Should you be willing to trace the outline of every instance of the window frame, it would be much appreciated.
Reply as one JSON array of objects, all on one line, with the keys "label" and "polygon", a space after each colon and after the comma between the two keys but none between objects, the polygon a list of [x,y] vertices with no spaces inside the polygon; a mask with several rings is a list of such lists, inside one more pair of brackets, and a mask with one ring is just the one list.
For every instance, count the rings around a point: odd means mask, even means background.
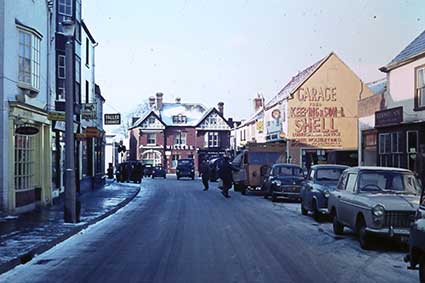
[{"label": "window frame", "polygon": [[[147,133],[147,145],[156,145],[156,133]],[[149,142],[152,141],[154,142]],[[153,135],[153,139],[152,137]]]},{"label": "window frame", "polygon": [[[35,187],[34,183],[35,161],[34,157],[35,143],[35,136],[18,135],[14,135],[14,152],[15,156],[14,165],[14,189],[16,192],[33,190]],[[19,156],[22,159],[18,159]],[[26,160],[22,160],[23,157]]]},{"label": "window frame", "polygon": [[[414,72],[414,111],[418,111],[425,110],[425,64],[415,67]],[[424,86],[420,87],[419,86],[419,79],[418,81],[420,71],[424,72],[423,73]],[[424,93],[423,94],[422,103],[420,103],[421,99],[419,94],[419,90]]]},{"label": "window frame", "polygon": [[[29,89],[35,92],[39,92],[40,88],[40,70],[41,45],[42,37],[38,34],[30,29],[17,25],[18,37],[18,69],[17,67],[18,86],[22,88]],[[24,61],[30,61],[26,63],[30,70],[26,70],[25,66]],[[29,36],[29,40],[27,43],[26,41]],[[20,40],[24,39],[23,42]],[[20,52],[23,51],[23,54]]]},{"label": "window frame", "polygon": [[[360,174],[352,172],[354,173],[348,173],[347,175],[346,182],[344,188],[345,191],[352,193],[357,193],[358,191],[358,179],[359,175]],[[355,181],[352,189],[354,190],[348,189],[348,188],[350,177],[351,176],[355,176]]]}]

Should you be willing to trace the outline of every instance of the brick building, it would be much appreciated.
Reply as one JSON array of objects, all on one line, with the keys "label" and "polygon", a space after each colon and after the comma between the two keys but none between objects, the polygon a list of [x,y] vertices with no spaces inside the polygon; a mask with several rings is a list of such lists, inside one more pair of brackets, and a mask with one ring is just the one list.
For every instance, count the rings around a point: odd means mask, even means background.
[{"label": "brick building", "polygon": [[130,160],[140,160],[147,164],[158,165],[162,165],[166,167],[168,172],[173,173],[177,164],[177,160],[184,158],[193,158],[195,161],[195,169],[197,170],[201,162],[212,157],[224,154],[230,147],[230,134],[231,126],[227,119],[224,118],[224,103],[219,103],[217,108],[206,109],[202,104],[196,103],[182,103],[178,97],[174,103],[163,102],[163,93],[157,93],[156,96],[149,99],[149,104],[150,108],[142,117],[133,119],[134,123],[130,129]]}]

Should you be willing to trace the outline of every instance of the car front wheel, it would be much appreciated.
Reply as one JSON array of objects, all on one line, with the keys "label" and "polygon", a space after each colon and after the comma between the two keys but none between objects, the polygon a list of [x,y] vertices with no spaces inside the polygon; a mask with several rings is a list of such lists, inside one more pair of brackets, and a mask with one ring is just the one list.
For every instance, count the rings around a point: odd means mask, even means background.
[{"label": "car front wheel", "polygon": [[336,235],[342,235],[344,231],[344,225],[340,223],[337,219],[337,217],[336,212],[333,217],[333,230]]},{"label": "car front wheel", "polygon": [[307,215],[308,214],[308,210],[304,208],[303,201],[302,199],[301,202],[301,211],[302,215]]}]

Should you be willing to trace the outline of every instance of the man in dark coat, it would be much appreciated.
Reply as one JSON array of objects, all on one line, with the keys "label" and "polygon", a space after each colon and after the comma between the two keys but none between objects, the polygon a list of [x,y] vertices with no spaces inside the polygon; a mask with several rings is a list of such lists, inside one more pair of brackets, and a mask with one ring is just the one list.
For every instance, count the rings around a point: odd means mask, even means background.
[{"label": "man in dark coat", "polygon": [[233,169],[231,164],[230,163],[230,158],[227,156],[225,156],[222,163],[218,173],[219,177],[223,182],[223,188],[222,193],[226,198],[230,197],[228,192],[230,188],[231,188],[233,184],[232,171]]},{"label": "man in dark coat", "polygon": [[209,188],[209,182],[210,174],[209,170],[208,161],[205,160],[201,165],[200,171],[203,185],[204,185],[204,191],[207,191]]}]

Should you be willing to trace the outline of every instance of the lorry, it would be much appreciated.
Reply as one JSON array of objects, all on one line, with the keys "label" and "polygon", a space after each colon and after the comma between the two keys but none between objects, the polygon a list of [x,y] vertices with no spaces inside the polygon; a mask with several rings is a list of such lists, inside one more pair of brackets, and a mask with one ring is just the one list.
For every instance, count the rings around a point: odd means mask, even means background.
[{"label": "lorry", "polygon": [[264,192],[263,186],[265,182],[265,179],[272,166],[277,163],[282,163],[286,161],[285,144],[279,143],[272,144],[262,143],[250,143],[240,153],[236,155],[232,162],[232,167],[234,168],[233,175],[234,190],[240,192],[244,195],[249,191],[260,191]]}]

